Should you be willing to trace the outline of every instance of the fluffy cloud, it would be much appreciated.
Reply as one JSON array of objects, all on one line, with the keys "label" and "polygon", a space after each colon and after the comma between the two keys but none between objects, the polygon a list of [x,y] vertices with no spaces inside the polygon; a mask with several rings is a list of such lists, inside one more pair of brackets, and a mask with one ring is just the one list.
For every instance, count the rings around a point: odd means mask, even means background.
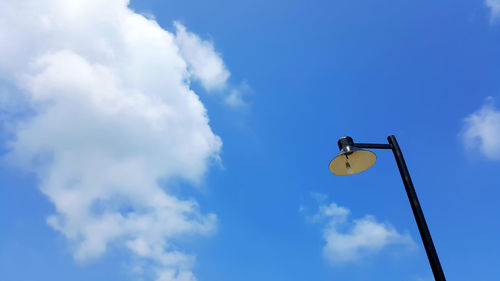
[{"label": "fluffy cloud", "polygon": [[500,15],[500,0],[486,0],[485,2],[486,6],[490,9],[490,17],[491,21],[493,21],[497,19]]},{"label": "fluffy cloud", "polygon": [[318,213],[308,218],[308,222],[317,223],[326,221],[323,231],[323,237],[326,243],[323,249],[324,256],[333,264],[337,264],[357,261],[371,254],[375,254],[390,245],[413,245],[414,243],[409,234],[400,234],[391,224],[377,222],[373,216],[367,215],[360,219],[350,220],[349,218],[350,210],[334,203],[328,204],[320,204]]},{"label": "fluffy cloud", "polygon": [[226,69],[222,60],[219,55],[215,52],[212,44],[202,40],[195,34],[188,32],[184,26],[177,22],[175,22],[176,32],[175,40],[180,49],[181,54],[189,64],[189,69],[195,78],[199,79],[204,87],[208,90],[218,89],[224,85],[230,74]]},{"label": "fluffy cloud", "polygon": [[191,79],[199,80],[208,90],[225,88],[229,73],[210,42],[203,41],[180,24],[176,24],[176,34],[162,29],[156,22],[130,10],[126,0],[37,1],[4,0],[0,5],[0,76],[11,85],[2,92],[1,105],[13,103],[4,101],[15,92],[29,109],[29,117],[10,121],[13,138],[7,145],[10,152],[5,157],[11,163],[32,171],[38,176],[40,189],[54,204],[56,212],[48,218],[48,224],[59,231],[71,241],[76,259],[83,261],[98,258],[112,246],[124,247],[144,262],[158,281],[195,280],[192,270],[194,256],[180,250],[179,238],[211,234],[216,227],[216,215],[201,213],[196,200],[179,198],[167,192],[163,183],[179,179],[196,184],[200,181],[211,163],[218,160],[222,142],[211,130],[205,107],[190,87]]},{"label": "fluffy cloud", "polygon": [[500,111],[494,107],[493,99],[490,97],[484,106],[464,119],[464,127],[462,136],[465,144],[469,149],[477,150],[486,157],[492,160],[500,160]]},{"label": "fluffy cloud", "polygon": [[188,65],[187,69],[193,79],[201,82],[205,90],[210,91],[215,91],[223,94],[223,100],[225,104],[233,108],[240,108],[246,105],[243,99],[243,95],[250,92],[250,87],[245,81],[239,86],[228,85],[227,82],[230,74],[219,54],[214,51],[214,47],[210,42],[202,40],[199,36],[191,32],[187,31],[185,27],[176,21],[174,25],[176,29],[175,42],[179,47],[180,53]]}]

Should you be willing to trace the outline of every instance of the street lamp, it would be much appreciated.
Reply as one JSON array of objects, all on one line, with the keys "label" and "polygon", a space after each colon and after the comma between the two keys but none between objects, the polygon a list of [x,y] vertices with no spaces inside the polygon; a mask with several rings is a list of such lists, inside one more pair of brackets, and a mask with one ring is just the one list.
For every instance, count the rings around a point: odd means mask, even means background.
[{"label": "street lamp", "polygon": [[411,207],[422,239],[433,274],[436,281],[445,281],[445,277],[427,225],[405,162],[399,146],[394,135],[387,137],[389,143],[385,144],[354,143],[353,139],[347,136],[339,139],[338,144],[340,151],[338,155],[329,163],[329,168],[332,173],[338,175],[346,175],[357,174],[369,168],[375,163],[376,159],[375,153],[361,148],[382,149],[390,149],[392,150],[402,178]]}]

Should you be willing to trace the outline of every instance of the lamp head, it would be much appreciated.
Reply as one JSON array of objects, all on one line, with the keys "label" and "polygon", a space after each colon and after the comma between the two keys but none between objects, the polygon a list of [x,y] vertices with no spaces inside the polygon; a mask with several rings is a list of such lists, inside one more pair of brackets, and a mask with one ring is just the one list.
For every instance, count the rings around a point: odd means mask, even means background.
[{"label": "lamp head", "polygon": [[363,150],[355,146],[352,138],[347,136],[338,139],[338,144],[340,152],[329,164],[329,168],[332,173],[338,175],[350,175],[359,173],[371,167],[375,163],[376,159],[376,155],[372,152],[367,150]]}]

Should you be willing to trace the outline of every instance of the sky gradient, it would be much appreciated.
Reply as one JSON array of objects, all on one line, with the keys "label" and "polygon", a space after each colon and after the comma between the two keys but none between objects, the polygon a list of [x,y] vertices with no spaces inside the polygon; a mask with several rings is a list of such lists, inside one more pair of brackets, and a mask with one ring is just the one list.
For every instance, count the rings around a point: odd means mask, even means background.
[{"label": "sky gradient", "polygon": [[434,280],[391,151],[377,150],[378,162],[364,173],[344,178],[330,174],[327,163],[338,153],[337,139],[347,134],[359,142],[385,143],[388,135],[396,135],[401,146],[447,279],[492,281],[500,279],[500,208],[498,204],[500,175],[500,1],[152,1],[51,1],[41,4],[34,1],[5,1],[0,4],[0,230],[0,279],[8,281],[35,280],[146,280],[166,281],[335,280],[425,281]]}]

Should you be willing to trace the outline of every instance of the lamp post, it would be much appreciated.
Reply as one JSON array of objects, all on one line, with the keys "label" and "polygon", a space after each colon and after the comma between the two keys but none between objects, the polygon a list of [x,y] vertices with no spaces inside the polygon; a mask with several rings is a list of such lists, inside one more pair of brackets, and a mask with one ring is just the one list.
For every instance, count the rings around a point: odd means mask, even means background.
[{"label": "lamp post", "polygon": [[354,143],[353,139],[347,136],[339,139],[338,144],[340,151],[338,155],[329,163],[329,168],[332,173],[338,175],[349,175],[359,173],[369,168],[375,163],[376,159],[375,153],[361,148],[382,149],[391,149],[393,153],[403,181],[410,204],[424,245],[426,252],[434,277],[436,281],[446,281],[445,277],[424,216],[405,162],[400,148],[396,140],[395,136],[392,135],[387,138],[389,143],[385,144]]}]

